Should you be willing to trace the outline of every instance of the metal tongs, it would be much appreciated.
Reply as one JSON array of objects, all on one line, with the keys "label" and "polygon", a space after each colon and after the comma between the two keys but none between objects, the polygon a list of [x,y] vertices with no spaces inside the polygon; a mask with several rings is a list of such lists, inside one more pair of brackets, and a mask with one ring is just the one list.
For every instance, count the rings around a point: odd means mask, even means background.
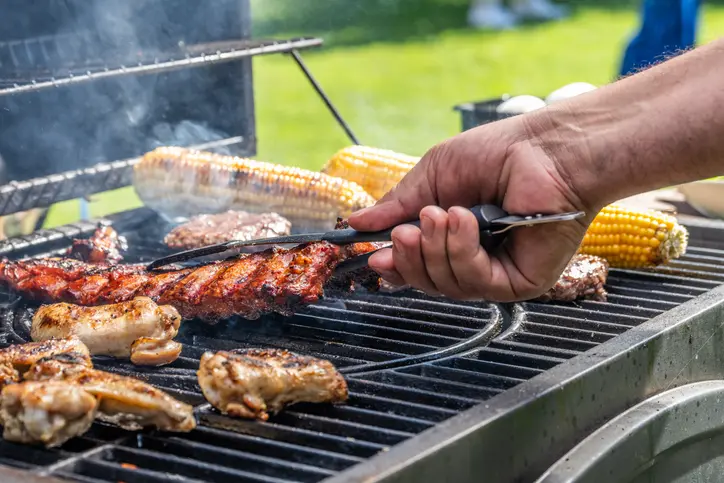
[{"label": "metal tongs", "polygon": [[[183,262],[244,247],[264,245],[298,244],[324,241],[339,245],[364,242],[390,242],[393,228],[375,232],[362,232],[351,229],[343,229],[322,233],[302,234],[250,240],[232,241],[184,251],[155,260],[147,266],[148,271],[175,263]],[[550,215],[511,215],[496,205],[479,205],[469,209],[477,219],[480,231],[481,245],[488,251],[492,251],[504,241],[508,230],[517,227],[574,220],[585,216],[584,212],[572,212]],[[358,269],[366,265],[368,259],[375,251],[348,259],[337,266],[334,273],[343,273]],[[418,220],[404,223],[420,227]]]}]

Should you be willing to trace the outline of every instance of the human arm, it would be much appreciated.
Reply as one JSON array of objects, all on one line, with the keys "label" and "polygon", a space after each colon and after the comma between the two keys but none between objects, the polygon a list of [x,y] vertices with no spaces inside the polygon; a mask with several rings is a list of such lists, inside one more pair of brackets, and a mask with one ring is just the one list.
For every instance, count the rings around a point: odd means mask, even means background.
[{"label": "human arm", "polygon": [[[405,224],[393,230],[393,248],[379,252],[369,260],[370,266],[392,283],[406,283],[432,294],[439,293],[455,298],[506,301],[534,298],[552,286],[579,244],[589,223],[602,206],[632,194],[724,173],[724,116],[719,113],[724,97],[724,90],[719,87],[724,75],[724,40],[719,40],[636,75],[575,98],[526,114],[466,131],[433,147],[396,187],[371,208],[350,216],[350,226],[360,230],[379,230],[420,217],[422,230]],[[459,207],[493,202],[514,213],[552,213],[584,209],[586,220],[514,230],[503,247],[488,255],[481,247],[474,217]]]}]

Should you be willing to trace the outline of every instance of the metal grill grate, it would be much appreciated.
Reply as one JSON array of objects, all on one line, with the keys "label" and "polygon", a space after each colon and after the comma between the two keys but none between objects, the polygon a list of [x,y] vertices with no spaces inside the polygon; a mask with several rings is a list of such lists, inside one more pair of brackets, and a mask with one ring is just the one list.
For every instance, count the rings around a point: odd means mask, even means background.
[{"label": "metal grill grate", "polygon": [[[606,303],[545,304],[525,303],[504,307],[510,315],[503,318],[496,306],[431,299],[417,293],[334,295],[289,317],[266,317],[259,321],[234,320],[213,327],[187,322],[178,338],[185,345],[181,358],[164,368],[141,368],[109,358],[94,358],[98,368],[141,378],[197,406],[200,428],[188,434],[131,433],[103,424],[95,424],[90,432],[53,451],[0,442],[0,464],[79,481],[120,481],[131,482],[186,481],[313,482],[332,477],[396,445],[477,404],[486,401],[607,340],[719,285],[717,272],[724,261],[723,247],[708,246],[706,262],[700,256],[703,250],[695,247],[674,267],[653,272],[612,270],[607,288],[611,295]],[[290,407],[266,423],[226,418],[210,408],[200,396],[194,373],[203,350],[252,346],[282,347],[331,360],[346,372],[351,400],[344,406],[301,404]],[[147,261],[167,251],[158,241],[164,226],[142,209],[115,217],[115,223],[128,238],[133,259]],[[53,254],[66,247],[70,238],[91,233],[95,224],[88,223],[34,234],[1,247],[0,252],[20,257]],[[8,310],[1,319],[4,344],[26,339],[31,309]],[[474,345],[431,361],[400,364],[384,370],[375,365],[452,346],[485,333]]]},{"label": "metal grill grate", "polygon": [[[216,63],[229,62],[253,56],[280,53],[287,53],[301,49],[320,46],[323,40],[316,38],[298,38],[287,40],[262,40],[227,42],[208,45],[188,46],[178,52],[155,55],[153,53],[141,55],[132,62],[122,61],[116,65],[93,62],[76,65],[69,65],[50,71],[19,72],[12,78],[0,79],[0,96],[88,82],[103,78],[131,75],[151,74],[195,67]],[[17,46],[9,44],[7,48],[17,57]],[[16,65],[19,60],[15,57]]]}]

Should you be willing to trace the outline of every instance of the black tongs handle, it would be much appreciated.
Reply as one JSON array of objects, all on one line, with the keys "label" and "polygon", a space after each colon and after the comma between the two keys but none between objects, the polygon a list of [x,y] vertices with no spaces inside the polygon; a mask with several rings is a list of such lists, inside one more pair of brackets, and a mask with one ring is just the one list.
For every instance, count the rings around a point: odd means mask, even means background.
[{"label": "black tongs handle", "polygon": [[[505,234],[495,235],[491,232],[490,228],[494,226],[495,220],[508,216],[508,213],[503,210],[499,207],[494,205],[478,205],[469,209],[474,215],[478,223],[481,239],[481,245],[488,251],[497,247],[505,239]],[[365,242],[370,242],[391,241],[391,233],[395,227],[392,227],[388,229],[374,232],[358,232],[351,230],[341,230],[334,232],[330,232],[325,239],[330,242],[334,243]],[[420,228],[420,220],[402,223]],[[350,232],[354,234],[353,237],[348,236]]]}]

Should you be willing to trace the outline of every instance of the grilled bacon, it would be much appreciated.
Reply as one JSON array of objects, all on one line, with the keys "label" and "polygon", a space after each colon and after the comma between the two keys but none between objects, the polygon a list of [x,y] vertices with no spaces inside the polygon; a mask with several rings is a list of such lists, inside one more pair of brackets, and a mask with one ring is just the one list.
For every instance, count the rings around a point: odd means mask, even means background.
[{"label": "grilled bacon", "polygon": [[84,263],[76,260],[54,258],[19,261],[0,260],[0,282],[28,297],[43,302],[65,302],[80,305],[92,306],[124,302],[139,296],[149,297],[157,304],[174,306],[185,319],[198,318],[211,323],[235,315],[255,319],[266,313],[291,314],[296,307],[315,302],[323,295],[323,287],[344,255],[341,247],[325,242],[297,246],[288,250],[275,248],[252,254],[243,255],[238,259],[216,262],[197,267],[148,272],[143,265],[119,265],[115,266]]}]

